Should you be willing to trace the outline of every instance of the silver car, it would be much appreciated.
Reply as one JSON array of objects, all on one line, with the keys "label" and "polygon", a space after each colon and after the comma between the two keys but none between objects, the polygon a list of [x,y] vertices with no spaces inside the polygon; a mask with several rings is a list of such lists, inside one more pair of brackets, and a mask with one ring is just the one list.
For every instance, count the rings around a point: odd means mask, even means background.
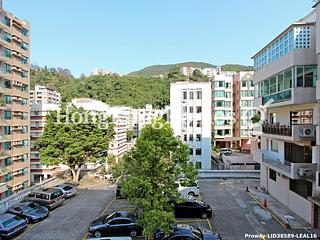
[{"label": "silver car", "polygon": [[77,193],[77,191],[76,187],[73,186],[68,184],[61,184],[54,187],[55,188],[61,189],[64,194],[65,198],[69,198],[73,196]]}]

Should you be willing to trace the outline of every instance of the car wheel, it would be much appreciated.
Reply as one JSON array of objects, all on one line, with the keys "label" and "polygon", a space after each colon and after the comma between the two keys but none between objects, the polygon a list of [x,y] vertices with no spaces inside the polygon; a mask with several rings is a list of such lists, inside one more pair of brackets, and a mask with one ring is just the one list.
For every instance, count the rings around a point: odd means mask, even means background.
[{"label": "car wheel", "polygon": [[102,235],[100,231],[96,231],[95,230],[94,235],[96,238],[100,238]]},{"label": "car wheel", "polygon": [[137,231],[135,230],[131,230],[130,233],[131,238],[132,237],[136,237],[137,235]]},{"label": "car wheel", "polygon": [[208,218],[208,214],[206,213],[202,213],[201,218],[203,219],[207,219]]},{"label": "car wheel", "polygon": [[189,196],[193,196],[194,198],[195,194],[194,192],[189,192],[188,194]]}]

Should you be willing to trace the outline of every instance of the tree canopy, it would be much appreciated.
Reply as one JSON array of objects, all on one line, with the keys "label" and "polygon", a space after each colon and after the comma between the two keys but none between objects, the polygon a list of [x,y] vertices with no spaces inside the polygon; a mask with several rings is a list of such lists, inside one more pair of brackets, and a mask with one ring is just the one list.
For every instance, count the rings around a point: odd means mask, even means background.
[{"label": "tree canopy", "polygon": [[74,107],[70,108],[68,115],[66,107],[62,107],[61,112],[51,111],[47,117],[47,123],[44,132],[36,144],[38,149],[40,150],[41,160],[42,163],[49,165],[66,164],[70,169],[73,177],[73,181],[76,182],[79,180],[79,174],[81,166],[88,162],[105,162],[107,157],[109,145],[114,133],[113,126],[111,118],[105,118],[104,120],[97,118],[94,119],[90,114],[82,109],[83,108],[78,109]]},{"label": "tree canopy", "polygon": [[196,170],[193,164],[189,162],[189,147],[178,138],[174,136],[174,134],[168,122],[162,119],[157,119],[151,124],[147,125],[142,129],[141,134],[137,139],[135,146],[129,152],[124,155],[121,166],[121,170],[117,169],[117,173],[121,172],[121,192],[128,198],[130,202],[137,206],[138,222],[144,229],[144,235],[152,235],[158,227],[167,232],[171,231],[175,220],[172,207],[168,200],[178,199],[179,195],[175,182],[178,176],[183,173],[190,181],[195,181],[196,177]]}]

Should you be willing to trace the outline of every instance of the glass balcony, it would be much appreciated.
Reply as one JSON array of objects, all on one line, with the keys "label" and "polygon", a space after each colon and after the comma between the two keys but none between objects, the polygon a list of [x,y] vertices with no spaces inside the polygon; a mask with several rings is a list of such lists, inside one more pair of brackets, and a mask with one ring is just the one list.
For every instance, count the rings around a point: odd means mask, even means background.
[{"label": "glass balcony", "polygon": [[290,100],[291,98],[292,92],[291,94],[291,89],[287,90],[285,90],[285,91],[274,94],[267,96],[263,97],[262,100],[262,104],[264,105],[266,103],[271,99],[275,100],[274,101],[274,103],[284,101]]}]

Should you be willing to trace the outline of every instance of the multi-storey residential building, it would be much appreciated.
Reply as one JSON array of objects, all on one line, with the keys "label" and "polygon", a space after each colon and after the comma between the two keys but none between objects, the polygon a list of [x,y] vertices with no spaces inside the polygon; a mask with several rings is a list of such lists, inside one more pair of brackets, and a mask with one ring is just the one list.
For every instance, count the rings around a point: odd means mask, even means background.
[{"label": "multi-storey residential building", "polygon": [[18,19],[12,14],[1,8],[0,11],[0,20],[1,34],[0,43],[1,47],[0,66],[0,80],[1,84],[0,93],[1,94],[0,107],[1,122],[0,127],[0,143],[1,147],[0,160],[0,198],[4,198],[29,186],[30,182],[29,139],[29,81],[29,74],[30,66],[29,59],[30,55],[29,48],[30,37],[29,32],[30,26],[27,21]]},{"label": "multi-storey residential building", "polygon": [[165,109],[154,109],[152,105],[150,104],[148,104],[144,107],[146,108],[133,109],[133,128],[135,136],[138,136],[141,130],[146,124],[150,124],[155,118],[160,117],[168,111]]},{"label": "multi-storey residential building", "polygon": [[120,76],[124,76],[124,74],[119,73],[109,70],[105,69],[101,69],[97,68],[98,69],[94,69],[92,73],[93,76],[97,76],[101,75],[99,76],[108,75],[112,75],[114,74]]},{"label": "multi-storey residential building", "polygon": [[171,84],[170,93],[170,107],[171,111],[170,116],[170,122],[175,134],[188,144],[190,149],[190,162],[194,163],[198,169],[211,169],[211,83],[207,82],[177,82]]},{"label": "multi-storey residential building", "polygon": [[55,90],[44,86],[36,85],[35,88],[35,90],[31,90],[30,93],[30,104],[34,103],[38,103],[55,104],[59,105],[61,101],[61,97],[59,92],[55,91]]},{"label": "multi-storey residential building", "polygon": [[245,72],[239,72],[233,75],[233,81],[233,128],[233,146],[242,150],[250,151],[251,149],[252,128],[251,119],[255,115],[256,111],[253,107],[254,93],[253,76],[253,72],[247,71]]},{"label": "multi-storey residential building", "polygon": [[51,103],[52,104],[44,103],[32,103],[30,110],[30,138],[31,142],[30,147],[30,157],[31,183],[38,183],[55,175],[62,171],[68,170],[68,167],[63,165],[45,165],[40,162],[40,155],[38,150],[34,147],[35,143],[41,136],[44,130],[46,124],[46,120],[47,116],[50,111],[57,111],[61,108],[59,105]]},{"label": "multi-storey residential building", "polygon": [[182,74],[188,77],[191,77],[193,73],[193,71],[197,69],[198,70],[202,72],[202,74],[210,78],[211,78],[216,75],[216,74],[221,72],[221,68],[220,67],[210,68],[206,68],[200,69],[202,68],[196,68],[188,66],[184,67],[183,66],[180,70],[181,74]]},{"label": "multi-storey residential building", "polygon": [[[260,183],[263,188],[283,204],[295,212],[318,229],[320,225],[320,200],[319,195],[320,191],[319,182],[315,180],[319,178],[319,159],[320,155],[319,138],[316,143],[316,125],[319,125],[319,99],[320,85],[317,79],[317,71],[319,74],[320,46],[320,4],[316,3],[314,11],[302,19],[292,24],[257,53],[253,56],[255,68],[254,78],[255,90],[255,106],[271,104],[265,107],[265,110],[261,109],[261,115],[265,122],[255,130],[261,131],[257,146],[254,152],[254,159],[261,163],[261,170]],[[270,104],[269,100],[274,101]]]},{"label": "multi-storey residential building", "polygon": [[130,122],[132,122],[132,118],[131,111],[126,107],[111,107],[105,103],[95,100],[88,98],[78,98],[72,100],[72,104],[77,107],[82,107],[84,110],[95,113],[101,113],[107,116],[112,117],[114,125],[114,129],[115,133],[114,137],[110,144],[108,153],[114,156],[118,161],[122,157],[124,153],[128,151],[127,135],[128,129],[129,131]]},{"label": "multi-storey residential building", "polygon": [[215,146],[226,147],[232,147],[233,125],[233,76],[226,75],[222,73],[223,74],[216,74],[212,80],[212,127],[213,143]]}]

